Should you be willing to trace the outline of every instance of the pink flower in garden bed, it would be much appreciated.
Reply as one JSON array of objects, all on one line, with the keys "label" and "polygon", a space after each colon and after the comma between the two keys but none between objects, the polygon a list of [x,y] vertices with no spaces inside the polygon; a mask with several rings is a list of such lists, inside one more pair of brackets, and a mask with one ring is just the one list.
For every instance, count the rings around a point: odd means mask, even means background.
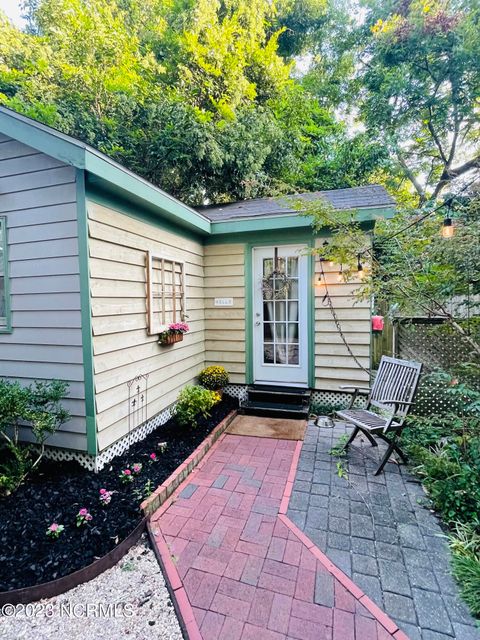
[{"label": "pink flower in garden bed", "polygon": [[99,491],[100,494],[99,499],[102,506],[105,506],[109,504],[113,495],[114,491],[109,491],[102,487]]},{"label": "pink flower in garden bed", "polygon": [[133,477],[132,472],[129,468],[125,468],[127,469],[122,470],[119,476],[120,480],[124,483],[128,483],[133,482],[134,478]]},{"label": "pink flower in garden bed", "polygon": [[57,539],[63,531],[64,530],[64,526],[60,524],[53,522],[48,528],[46,532],[46,535],[52,539]]},{"label": "pink flower in garden bed", "polygon": [[76,521],[77,527],[79,527],[85,524],[93,519],[93,517],[89,512],[87,508],[81,508],[78,513],[76,517]]}]

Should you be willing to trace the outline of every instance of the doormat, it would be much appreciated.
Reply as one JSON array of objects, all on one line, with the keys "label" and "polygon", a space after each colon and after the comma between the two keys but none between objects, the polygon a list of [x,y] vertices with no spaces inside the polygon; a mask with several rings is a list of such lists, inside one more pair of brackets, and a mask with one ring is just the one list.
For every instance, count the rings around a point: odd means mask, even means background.
[{"label": "doormat", "polygon": [[293,440],[303,440],[307,422],[304,420],[278,418],[244,415],[238,415],[232,422],[226,430],[226,433],[237,435],[251,436],[280,439]]}]

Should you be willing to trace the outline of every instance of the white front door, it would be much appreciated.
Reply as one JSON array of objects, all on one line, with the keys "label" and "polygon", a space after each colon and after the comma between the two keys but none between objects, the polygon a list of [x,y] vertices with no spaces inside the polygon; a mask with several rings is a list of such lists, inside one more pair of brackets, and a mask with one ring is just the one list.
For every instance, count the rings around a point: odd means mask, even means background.
[{"label": "white front door", "polygon": [[[308,257],[302,254],[306,247],[301,245],[285,245],[274,247],[253,248],[253,335],[254,383],[302,386],[308,386]],[[278,258],[275,266],[275,254]]]}]

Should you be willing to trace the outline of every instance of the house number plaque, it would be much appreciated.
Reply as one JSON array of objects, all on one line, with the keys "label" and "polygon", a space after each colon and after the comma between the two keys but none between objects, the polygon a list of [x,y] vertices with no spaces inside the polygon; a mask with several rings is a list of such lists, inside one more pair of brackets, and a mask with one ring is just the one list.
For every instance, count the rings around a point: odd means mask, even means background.
[{"label": "house number plaque", "polygon": [[217,307],[229,307],[233,306],[233,298],[215,298],[214,301],[214,306]]}]

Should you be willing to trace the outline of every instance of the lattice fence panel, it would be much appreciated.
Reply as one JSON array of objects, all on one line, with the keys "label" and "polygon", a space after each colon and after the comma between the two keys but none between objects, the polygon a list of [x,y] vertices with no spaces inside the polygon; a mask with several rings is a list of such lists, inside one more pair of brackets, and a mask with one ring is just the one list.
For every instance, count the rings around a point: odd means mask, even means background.
[{"label": "lattice fence panel", "polygon": [[407,322],[403,321],[396,324],[397,352],[398,357],[423,363],[425,372],[430,372],[436,369],[448,369],[452,366],[463,361],[471,361],[472,355],[468,344],[463,341],[458,334],[452,334],[443,323],[435,320],[413,319]]},{"label": "lattice fence panel", "polygon": [[[475,358],[468,344],[462,339],[460,335],[451,331],[441,319],[419,319],[413,318],[407,321],[404,320],[396,323],[396,352],[398,357],[423,363],[423,373],[427,374],[439,369],[449,371],[453,367],[464,362],[473,362]],[[416,397],[416,402],[413,412],[422,415],[440,414],[456,408],[453,399],[449,398],[442,387],[434,384],[431,380],[426,380],[423,375]],[[476,323],[472,325],[476,327]]]}]

